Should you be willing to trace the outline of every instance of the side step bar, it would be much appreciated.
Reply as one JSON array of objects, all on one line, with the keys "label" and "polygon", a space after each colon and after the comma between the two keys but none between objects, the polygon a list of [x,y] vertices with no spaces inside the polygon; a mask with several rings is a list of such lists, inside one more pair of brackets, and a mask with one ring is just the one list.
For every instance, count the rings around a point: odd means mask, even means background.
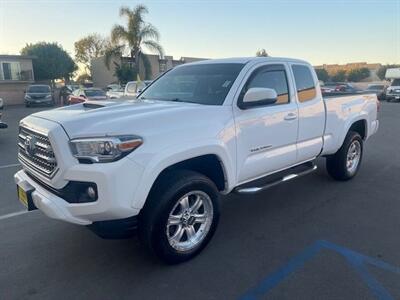
[{"label": "side step bar", "polygon": [[[268,181],[274,174],[268,176],[264,179],[267,179],[265,183],[261,183],[255,184],[261,180],[254,181],[255,186],[251,186],[251,182],[238,187],[233,191],[240,194],[251,194],[260,192],[272,187],[280,184],[287,181],[303,176],[313,172],[318,168],[313,162],[308,162],[290,169],[289,173],[283,174],[277,178]],[[302,167],[301,170],[297,170],[299,166]]]}]

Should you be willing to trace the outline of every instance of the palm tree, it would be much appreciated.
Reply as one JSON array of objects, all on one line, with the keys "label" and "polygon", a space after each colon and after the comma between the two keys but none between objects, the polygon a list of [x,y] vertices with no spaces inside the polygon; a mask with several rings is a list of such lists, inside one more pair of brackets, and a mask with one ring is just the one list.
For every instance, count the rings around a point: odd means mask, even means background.
[{"label": "palm tree", "polygon": [[124,6],[120,8],[120,16],[127,18],[127,26],[125,27],[121,25],[114,25],[111,32],[111,39],[110,44],[105,54],[105,62],[108,68],[112,57],[116,55],[119,56],[125,51],[129,51],[132,62],[134,60],[137,73],[140,74],[140,62],[144,63],[143,64],[146,78],[151,77],[151,67],[150,62],[142,50],[145,48],[158,54],[163,58],[164,54],[163,48],[159,43],[159,32],[153,25],[144,21],[144,14],[148,13],[147,8],[143,5],[138,5],[132,9]]}]

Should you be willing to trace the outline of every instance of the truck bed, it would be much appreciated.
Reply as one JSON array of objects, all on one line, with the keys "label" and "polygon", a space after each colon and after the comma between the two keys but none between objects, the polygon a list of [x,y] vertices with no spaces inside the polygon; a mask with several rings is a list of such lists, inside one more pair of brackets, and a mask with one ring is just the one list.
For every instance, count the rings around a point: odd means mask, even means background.
[{"label": "truck bed", "polygon": [[338,146],[342,144],[347,133],[350,127],[355,121],[359,120],[364,123],[365,129],[365,135],[363,138],[366,140],[378,129],[379,123],[377,119],[377,111],[378,101],[375,94],[362,94],[358,93],[354,94],[344,93],[330,93],[329,96],[324,95],[324,102],[326,110],[326,119],[324,135],[324,143],[322,155],[327,155],[335,153],[338,149]]}]

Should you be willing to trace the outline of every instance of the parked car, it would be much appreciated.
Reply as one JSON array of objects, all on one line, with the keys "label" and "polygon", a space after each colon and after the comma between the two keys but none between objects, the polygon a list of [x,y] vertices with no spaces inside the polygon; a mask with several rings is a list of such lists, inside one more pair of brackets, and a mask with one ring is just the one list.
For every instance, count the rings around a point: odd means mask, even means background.
[{"label": "parked car", "polygon": [[350,83],[342,82],[327,82],[321,89],[323,93],[359,93],[362,91],[361,90],[355,87]]},{"label": "parked car", "polygon": [[369,93],[369,92],[374,93],[376,94],[378,99],[381,100],[385,100],[386,96],[386,89],[387,87],[383,84],[370,84],[365,91]]},{"label": "parked car", "polygon": [[50,86],[49,85],[35,84],[34,85],[30,85],[25,92],[25,107],[29,107],[33,105],[43,104],[55,106],[55,101],[53,92]]},{"label": "parked car", "polygon": [[[82,103],[75,106],[39,112],[25,118],[20,123],[19,146],[18,156],[23,168],[15,174],[19,198],[30,210],[38,208],[50,217],[81,225],[86,225],[101,237],[128,237],[137,229],[140,237],[150,250],[168,263],[178,263],[196,256],[211,239],[217,227],[220,212],[219,195],[231,193],[254,194],[316,170],[315,158],[326,157],[327,171],[334,180],[345,181],[352,179],[360,169],[365,141],[379,129],[378,114],[379,102],[374,94],[362,94],[323,98],[320,91],[317,76],[312,65],[302,60],[265,57],[254,57],[203,61],[180,65],[162,75],[140,94],[140,101],[100,102],[93,106]],[[251,200],[247,212],[251,213]]]},{"label": "parked car", "polygon": [[4,101],[1,97],[0,99],[0,109],[3,109],[4,107]]},{"label": "parked car", "polygon": [[106,95],[111,99],[116,99],[120,98],[125,95],[124,94],[125,88],[117,84],[110,84],[112,85],[108,85],[106,89],[107,90]]},{"label": "parked car", "polygon": [[69,104],[75,104],[84,102],[88,100],[96,100],[96,101],[100,100],[104,100],[108,99],[107,95],[106,94],[102,89],[96,88],[80,88],[76,90],[70,95],[68,100]]},{"label": "parked car", "polygon": [[337,86],[335,91],[337,92],[352,93],[360,93],[361,91],[361,90],[353,86],[352,84],[348,83],[339,83]]},{"label": "parked car", "polygon": [[8,127],[7,124],[1,121],[2,113],[0,113],[0,129],[6,129]]},{"label": "parked car", "polygon": [[323,87],[322,85],[321,88],[322,93],[331,93],[336,92],[339,85],[339,83],[333,82],[326,82]]},{"label": "parked car", "polygon": [[395,101],[400,101],[400,78],[398,79],[393,79],[389,87],[387,88],[386,93],[386,98],[388,102]]},{"label": "parked car", "polygon": [[336,85],[335,87],[329,86],[321,86],[321,89],[322,93],[331,93],[335,92]]},{"label": "parked car", "polygon": [[124,96],[130,96],[135,97],[142,91],[146,88],[146,86],[150,85],[152,81],[148,80],[144,81],[131,81],[126,84],[125,89]]}]

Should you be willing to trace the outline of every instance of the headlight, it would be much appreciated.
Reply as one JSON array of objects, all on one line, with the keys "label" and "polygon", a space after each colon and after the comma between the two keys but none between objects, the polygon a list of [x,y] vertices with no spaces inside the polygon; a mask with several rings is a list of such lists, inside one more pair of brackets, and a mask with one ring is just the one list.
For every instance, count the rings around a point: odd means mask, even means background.
[{"label": "headlight", "polygon": [[73,155],[81,162],[101,163],[117,161],[139,147],[143,142],[142,138],[132,135],[124,135],[122,136],[118,136],[95,138],[89,138],[75,139],[70,141],[70,147]]},{"label": "headlight", "polygon": [[52,98],[52,95],[46,95],[46,99]]}]

